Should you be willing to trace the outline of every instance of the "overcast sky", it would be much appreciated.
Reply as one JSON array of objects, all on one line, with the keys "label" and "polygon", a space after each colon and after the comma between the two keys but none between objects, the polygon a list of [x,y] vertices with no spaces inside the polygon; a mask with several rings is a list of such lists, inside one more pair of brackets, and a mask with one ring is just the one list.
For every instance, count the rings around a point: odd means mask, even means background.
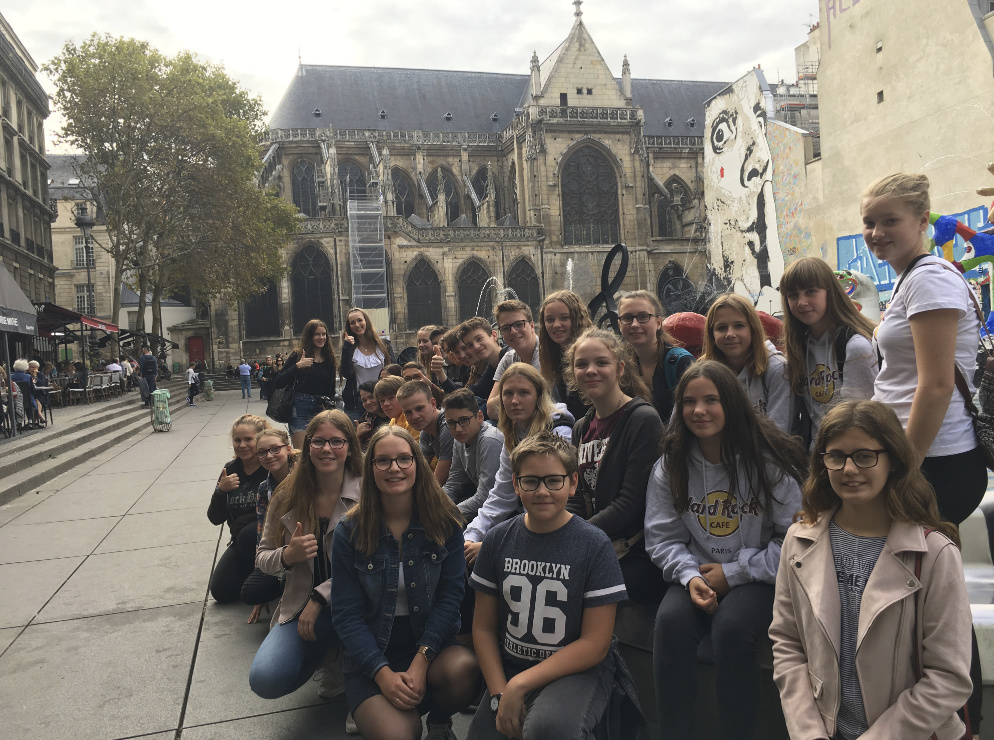
[{"label": "overcast sky", "polygon": [[[460,2],[456,0],[420,0],[410,3],[383,0],[271,2],[219,0],[99,0],[82,6],[74,0],[27,0],[8,4],[2,12],[39,66],[58,53],[67,39],[82,40],[94,32],[141,38],[168,55],[187,49],[210,61],[223,63],[229,74],[251,93],[262,97],[266,111],[274,110],[296,69],[299,54],[305,64],[409,67],[527,74],[533,49],[544,60],[567,35],[574,19],[571,0],[502,0],[498,2]],[[750,2],[723,0],[588,0],[582,4],[583,20],[614,75],[620,77],[622,57],[627,53],[634,77],[732,81],[759,63],[771,81],[795,78],[793,48],[806,40],[808,26],[817,19],[819,0],[766,0]],[[57,115],[48,120],[49,138],[59,124]],[[51,81],[40,73],[41,83],[51,92]]]}]

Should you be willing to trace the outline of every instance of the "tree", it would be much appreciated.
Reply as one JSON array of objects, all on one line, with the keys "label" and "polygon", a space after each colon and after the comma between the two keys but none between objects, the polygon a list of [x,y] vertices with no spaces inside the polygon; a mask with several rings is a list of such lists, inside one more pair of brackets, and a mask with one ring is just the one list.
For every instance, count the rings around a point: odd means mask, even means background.
[{"label": "tree", "polygon": [[[242,299],[258,291],[262,280],[280,278],[285,272],[281,249],[297,230],[295,211],[289,203],[257,189],[258,141],[264,127],[261,100],[250,96],[217,65],[205,63],[187,51],[168,59],[142,40],[94,35],[79,45],[68,40],[59,54],[43,67],[56,81],[55,103],[66,119],[56,138],[81,153],[74,166],[106,221],[109,243],[98,245],[114,257],[115,285],[120,286],[126,269],[133,270],[139,301],[139,330],[144,330],[145,299],[151,293],[156,318],[160,297],[185,284],[196,298]],[[113,316],[120,315],[120,289],[114,295]],[[162,334],[160,321],[152,332]]]}]

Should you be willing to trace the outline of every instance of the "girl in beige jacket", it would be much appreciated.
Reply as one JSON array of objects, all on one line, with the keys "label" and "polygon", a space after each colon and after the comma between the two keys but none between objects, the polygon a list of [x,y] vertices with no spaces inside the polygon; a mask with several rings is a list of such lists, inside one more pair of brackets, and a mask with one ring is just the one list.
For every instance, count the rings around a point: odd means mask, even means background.
[{"label": "girl in beige jacket", "polygon": [[792,740],[931,738],[947,740],[963,738],[964,725],[956,713],[970,695],[971,617],[955,527],[940,521],[933,491],[919,470],[915,454],[894,411],[877,401],[843,402],[825,416],[817,438],[810,475],[804,487],[803,519],[791,527],[783,544],[770,635],[774,643],[774,673]]}]

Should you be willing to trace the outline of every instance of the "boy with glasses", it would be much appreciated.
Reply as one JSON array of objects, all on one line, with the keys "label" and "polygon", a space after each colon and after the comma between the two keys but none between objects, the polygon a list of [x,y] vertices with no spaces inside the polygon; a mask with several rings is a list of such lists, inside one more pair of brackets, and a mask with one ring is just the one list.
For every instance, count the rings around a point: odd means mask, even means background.
[{"label": "boy with glasses", "polygon": [[474,394],[469,389],[459,389],[445,397],[443,402],[445,423],[453,439],[452,466],[443,489],[456,504],[467,522],[472,521],[493,487],[500,462],[500,455],[505,441],[501,431],[485,420]]},{"label": "boy with glasses", "polygon": [[487,416],[492,419],[498,418],[501,400],[498,395],[498,385],[506,369],[515,362],[529,362],[535,369],[540,370],[538,338],[535,333],[531,309],[521,300],[508,300],[496,305],[495,316],[504,345],[510,348],[502,357],[494,372],[494,385],[487,400]]},{"label": "boy with glasses", "polygon": [[421,449],[432,468],[439,484],[444,486],[449,474],[453,452],[453,440],[445,421],[445,416],[438,409],[429,384],[419,380],[413,380],[405,383],[399,390],[396,397],[411,427],[419,432],[419,442]]},{"label": "boy with glasses", "polygon": [[611,542],[603,531],[566,511],[566,502],[575,492],[579,478],[576,451],[567,441],[549,432],[540,432],[517,445],[511,455],[514,487],[526,513],[496,525],[486,534],[470,582],[477,594],[473,631],[474,645],[487,688],[467,735],[468,740],[497,740],[507,737],[591,738],[611,698],[616,665],[621,659],[611,645],[617,603],[627,598],[624,582]]}]

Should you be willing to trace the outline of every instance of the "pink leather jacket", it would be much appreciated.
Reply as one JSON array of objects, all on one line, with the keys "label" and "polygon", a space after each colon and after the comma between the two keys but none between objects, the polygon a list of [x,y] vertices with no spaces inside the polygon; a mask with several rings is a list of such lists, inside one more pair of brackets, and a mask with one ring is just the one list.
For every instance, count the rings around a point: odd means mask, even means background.
[{"label": "pink leather jacket", "polygon": [[[954,712],[965,703],[971,692],[971,614],[959,549],[938,531],[925,536],[921,525],[894,522],[862,596],[857,641],[856,665],[869,729],[861,739],[927,738],[934,732],[939,740],[961,739],[965,727]],[[825,512],[816,524],[794,523],[784,540],[777,579],[773,621],[769,633],[773,641],[774,677],[778,687],[791,740],[817,740],[831,738],[836,730],[836,716],[840,705],[839,660],[841,605],[828,526],[835,512]],[[912,664],[915,595],[918,591],[918,644],[922,654],[923,678],[918,682]],[[920,581],[914,574],[916,552],[924,554]]]},{"label": "pink leather jacket", "polygon": [[[314,570],[313,560],[296,564],[289,570],[283,568],[281,558],[284,548],[289,543],[298,520],[296,512],[290,511],[281,518],[283,533],[281,542],[275,543],[264,527],[263,536],[257,549],[256,566],[266,574],[285,578],[284,592],[271,621],[271,628],[279,624],[284,624],[298,616],[308,601],[313,587],[330,603],[331,597],[331,583],[330,578],[317,586],[313,586]],[[326,534],[322,543],[326,557],[330,558],[332,550],[332,536],[339,519],[359,501],[360,478],[345,470],[341,495],[334,511]]]}]

